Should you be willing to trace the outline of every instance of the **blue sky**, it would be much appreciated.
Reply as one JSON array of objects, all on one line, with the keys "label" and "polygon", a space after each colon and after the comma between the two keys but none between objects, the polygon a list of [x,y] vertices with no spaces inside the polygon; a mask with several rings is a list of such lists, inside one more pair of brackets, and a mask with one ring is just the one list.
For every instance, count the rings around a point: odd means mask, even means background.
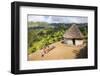
[{"label": "blue sky", "polygon": [[87,23],[88,22],[88,18],[87,17],[75,16],[48,16],[44,15],[46,16],[42,15],[28,15],[28,21],[38,22],[42,22],[55,23]]}]

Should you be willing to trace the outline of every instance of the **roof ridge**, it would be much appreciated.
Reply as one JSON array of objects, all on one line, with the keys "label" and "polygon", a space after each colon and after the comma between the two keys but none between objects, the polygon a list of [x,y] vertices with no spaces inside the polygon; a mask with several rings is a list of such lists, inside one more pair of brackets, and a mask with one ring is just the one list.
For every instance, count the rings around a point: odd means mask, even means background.
[{"label": "roof ridge", "polygon": [[64,37],[67,38],[83,38],[84,36],[82,33],[79,29],[77,25],[75,24],[74,24],[65,32]]}]

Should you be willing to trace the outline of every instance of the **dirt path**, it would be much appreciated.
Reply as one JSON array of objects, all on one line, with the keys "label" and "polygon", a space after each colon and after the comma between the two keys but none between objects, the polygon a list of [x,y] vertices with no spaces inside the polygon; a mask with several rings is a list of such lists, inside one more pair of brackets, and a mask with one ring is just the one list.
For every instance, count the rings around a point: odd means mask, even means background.
[{"label": "dirt path", "polygon": [[37,51],[34,53],[33,53],[28,56],[28,60],[52,60],[65,59],[72,59],[76,58],[76,53],[78,53],[79,52],[82,47],[83,49],[83,46],[77,46],[79,47],[73,46],[69,46],[60,42],[56,42],[56,43],[49,45],[51,46],[55,46],[55,48],[51,50],[51,51],[44,55],[44,57],[41,56],[41,52],[42,50]]}]

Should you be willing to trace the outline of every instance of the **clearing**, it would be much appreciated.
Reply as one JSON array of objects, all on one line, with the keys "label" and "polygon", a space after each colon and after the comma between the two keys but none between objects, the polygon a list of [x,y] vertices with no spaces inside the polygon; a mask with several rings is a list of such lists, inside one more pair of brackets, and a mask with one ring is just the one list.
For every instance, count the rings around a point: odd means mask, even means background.
[{"label": "clearing", "polygon": [[34,53],[33,53],[29,55],[28,56],[28,60],[52,60],[65,59],[75,59],[76,58],[76,54],[80,52],[80,48],[81,50],[84,46],[85,45],[81,46],[69,46],[66,44],[61,43],[61,41],[54,43],[48,46],[54,46],[55,48],[51,50],[42,57],[41,55],[41,51],[42,51],[44,50],[39,50]]}]

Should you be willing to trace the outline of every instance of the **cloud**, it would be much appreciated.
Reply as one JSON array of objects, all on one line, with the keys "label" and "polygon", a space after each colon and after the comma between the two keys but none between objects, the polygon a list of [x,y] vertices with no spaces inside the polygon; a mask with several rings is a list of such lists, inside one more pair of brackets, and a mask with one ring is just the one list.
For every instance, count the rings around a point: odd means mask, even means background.
[{"label": "cloud", "polygon": [[86,17],[67,17],[66,20],[68,20],[68,23],[87,23],[88,22],[88,18]]},{"label": "cloud", "polygon": [[39,16],[29,15],[28,17],[28,21],[35,21],[33,22],[41,21],[39,22],[45,21],[45,20],[44,16]]},{"label": "cloud", "polygon": [[88,18],[86,17],[72,16],[39,16],[33,15],[29,15],[28,17],[28,21],[38,22],[42,22],[55,23],[87,23],[88,22]]},{"label": "cloud", "polygon": [[49,16],[46,20],[46,22],[51,23],[52,23],[52,16]]}]

